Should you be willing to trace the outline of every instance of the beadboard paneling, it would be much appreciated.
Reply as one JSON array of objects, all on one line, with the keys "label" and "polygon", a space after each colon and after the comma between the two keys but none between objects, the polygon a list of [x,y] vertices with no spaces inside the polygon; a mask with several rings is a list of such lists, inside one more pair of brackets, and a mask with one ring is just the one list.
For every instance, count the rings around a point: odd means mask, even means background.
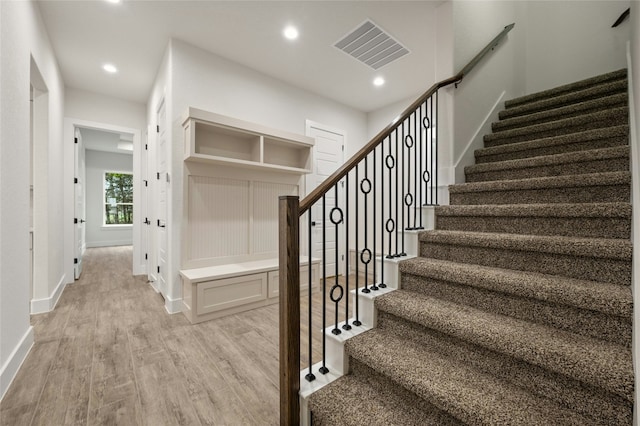
[{"label": "beadboard paneling", "polygon": [[261,182],[256,182],[253,183],[253,221],[252,246],[254,254],[273,252],[277,255],[278,247],[278,197],[282,195],[298,195],[298,185]]},{"label": "beadboard paneling", "polygon": [[189,180],[188,234],[190,253],[190,259],[204,259],[249,254],[250,210],[250,182],[246,180],[237,180],[224,178],[190,175]]}]

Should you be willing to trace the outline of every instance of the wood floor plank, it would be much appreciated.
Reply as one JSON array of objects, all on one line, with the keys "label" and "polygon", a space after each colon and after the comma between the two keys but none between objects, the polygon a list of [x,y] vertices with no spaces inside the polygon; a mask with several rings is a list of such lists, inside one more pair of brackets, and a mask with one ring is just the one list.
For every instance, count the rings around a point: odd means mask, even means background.
[{"label": "wood floor plank", "polygon": [[[81,278],[65,289],[56,308],[50,313],[31,317],[37,341],[0,405],[0,425],[48,424],[63,425],[149,425],[154,426],[193,425],[275,425],[279,423],[278,337],[278,305],[273,305],[194,325],[183,314],[168,315],[162,296],[155,292],[144,277],[131,276],[132,247],[90,248],[84,258],[84,270]],[[322,292],[312,293],[313,362],[321,360]],[[303,366],[306,361],[307,343],[306,338],[308,297],[303,294],[301,302],[301,339]],[[328,324],[333,318],[333,306],[328,304]]]}]

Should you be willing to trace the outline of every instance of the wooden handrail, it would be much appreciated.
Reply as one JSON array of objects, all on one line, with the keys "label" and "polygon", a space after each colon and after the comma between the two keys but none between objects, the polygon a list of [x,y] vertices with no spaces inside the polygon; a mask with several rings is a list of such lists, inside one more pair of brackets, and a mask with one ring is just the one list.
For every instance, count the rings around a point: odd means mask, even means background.
[{"label": "wooden handrail", "polygon": [[473,68],[498,44],[515,25],[515,22],[504,28],[491,42],[454,76],[436,83],[407,108],[402,113],[399,117],[386,127],[337,170],[302,200],[300,201],[299,210],[300,216],[304,213],[316,202],[331,188],[338,182],[370,153],[422,104],[438,90],[443,87],[459,83],[469,72]]}]

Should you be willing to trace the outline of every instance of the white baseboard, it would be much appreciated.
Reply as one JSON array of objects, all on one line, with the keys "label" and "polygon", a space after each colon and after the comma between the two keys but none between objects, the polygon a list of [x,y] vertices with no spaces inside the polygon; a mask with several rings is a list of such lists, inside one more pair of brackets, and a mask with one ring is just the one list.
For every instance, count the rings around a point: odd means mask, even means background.
[{"label": "white baseboard", "polygon": [[65,275],[63,275],[59,281],[51,296],[47,298],[37,299],[32,299],[30,303],[31,310],[31,314],[38,314],[52,311],[57,304],[61,296],[66,285],[65,280]]},{"label": "white baseboard", "polygon": [[182,298],[178,299],[171,299],[170,297],[166,296],[165,297],[165,308],[166,310],[169,314],[173,314],[182,312],[183,303],[182,302]]},{"label": "white baseboard", "polygon": [[465,183],[464,167],[475,164],[475,150],[480,149],[484,147],[484,135],[492,132],[491,124],[499,120],[499,112],[501,111],[506,93],[506,91],[502,91],[492,107],[488,112],[485,118],[472,137],[468,142],[463,152],[455,163],[455,183]]},{"label": "white baseboard", "polygon": [[14,379],[33,345],[34,341],[34,336],[33,327],[30,325],[20,342],[12,352],[0,371],[0,401],[4,397],[6,392]]}]

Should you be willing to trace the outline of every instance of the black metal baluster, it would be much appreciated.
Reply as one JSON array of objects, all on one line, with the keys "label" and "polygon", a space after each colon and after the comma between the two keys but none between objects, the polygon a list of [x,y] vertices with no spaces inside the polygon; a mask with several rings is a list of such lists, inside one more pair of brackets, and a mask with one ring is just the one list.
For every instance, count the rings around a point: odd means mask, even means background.
[{"label": "black metal baluster", "polygon": [[[424,229],[423,222],[423,214],[422,210],[423,202],[423,181],[421,177],[423,172],[423,157],[427,150],[423,147],[424,143],[423,132],[420,124],[417,124],[417,128],[419,129],[420,151],[420,164],[419,173],[417,173],[419,184],[419,200],[417,203],[417,207],[419,210],[419,222],[418,229]],[[424,104],[421,104],[418,110],[418,118],[415,123],[422,123],[422,108]],[[426,169],[426,160],[424,166]]]},{"label": "black metal baluster", "polygon": [[308,316],[308,358],[309,365],[308,369],[310,371],[305,375],[305,379],[310,382],[316,379],[315,375],[312,372],[312,300],[312,250],[312,211],[310,208],[307,214],[308,214],[308,277],[309,283]]},{"label": "black metal baluster", "polygon": [[359,320],[359,296],[358,294],[359,288],[359,237],[358,227],[359,221],[359,192],[357,186],[359,182],[359,163],[355,168],[355,182],[356,190],[354,191],[355,195],[355,242],[356,246],[355,267],[356,280],[355,287],[355,320],[351,323],[355,326],[359,326],[362,324]]},{"label": "black metal baluster", "polygon": [[[415,228],[411,227],[411,207],[414,202],[413,196],[411,192],[411,149],[415,144],[412,136],[410,133],[410,121],[408,117],[407,122],[408,120],[407,126],[409,134],[404,134],[404,144],[407,149],[407,162],[408,166],[407,175],[407,185],[406,192],[404,195],[404,203],[407,208],[407,225],[406,230],[412,230]],[[403,124],[403,131],[404,129],[404,122]]]},{"label": "black metal baluster", "polygon": [[361,259],[365,266],[365,285],[362,291],[364,293],[370,293],[370,289],[368,288],[369,264],[372,258],[371,250],[368,247],[368,195],[371,191],[371,182],[368,177],[368,155],[365,159],[365,164],[364,177],[360,184],[360,188],[364,195],[364,245],[365,247],[363,251],[360,255]]},{"label": "black metal baluster", "polygon": [[400,230],[399,223],[398,208],[399,194],[398,190],[399,186],[398,182],[399,170],[398,164],[399,160],[398,149],[398,133],[397,128],[394,131],[395,161],[396,159],[395,176],[395,219],[396,223],[395,240],[395,257],[399,257],[404,255],[404,233],[402,233],[402,243],[403,249],[400,253],[399,244],[399,238]]},{"label": "black metal baluster", "polygon": [[350,256],[349,249],[349,183],[349,173],[345,177],[345,213],[344,217],[345,227],[345,250],[346,254],[345,265],[345,293],[346,297],[345,302],[345,324],[341,327],[345,330],[349,330],[352,328],[349,322],[349,260]]},{"label": "black metal baluster", "polygon": [[[401,186],[401,193],[403,198],[405,194],[405,157],[404,136],[404,121],[402,124],[402,134],[400,139],[402,146],[401,145],[402,159],[402,163]],[[405,228],[404,211],[405,207],[404,198],[401,201],[401,214],[399,218],[401,220],[402,236],[402,251],[401,255],[406,257],[405,242],[405,236],[404,232]]]},{"label": "black metal baluster", "polygon": [[392,172],[395,165],[395,160],[392,155],[391,136],[389,136],[388,139],[389,148],[389,152],[386,158],[385,162],[388,169],[389,174],[388,175],[389,181],[388,185],[389,189],[389,215],[386,224],[386,229],[389,234],[388,253],[386,258],[390,259],[396,257],[392,251],[392,238],[395,226],[395,223],[393,219],[393,212],[392,207],[393,205],[391,201],[393,199],[392,184]]},{"label": "black metal baluster", "polygon": [[373,151],[373,215],[373,227],[372,225],[373,233],[373,281],[370,287],[371,291],[376,291],[379,289],[376,283],[376,253],[377,249],[376,222],[376,184],[377,180],[376,173],[377,169],[376,156],[377,146]]},{"label": "black metal baluster", "polygon": [[[332,334],[337,335],[341,334],[341,330],[338,328],[339,316],[339,304],[344,295],[344,288],[340,285],[339,280],[338,265],[339,267],[339,225],[343,222],[344,218],[343,212],[338,205],[339,195],[338,191],[339,181],[334,187],[335,204],[330,213],[330,222],[334,225],[335,233],[335,283],[330,290],[330,299],[335,305],[334,314],[335,312],[335,322],[334,329],[331,330]],[[336,291],[339,292],[337,296],[335,295]]]},{"label": "black metal baluster", "polygon": [[[438,164],[438,143],[439,139],[438,135],[439,131],[439,126],[436,126],[435,149],[435,158],[434,165],[432,169],[433,181],[435,196],[435,200],[432,205],[438,205],[438,168],[437,170]],[[436,100],[435,119],[438,120],[439,109],[438,104],[439,97],[439,93],[437,90],[435,93]]]},{"label": "black metal baluster", "polygon": [[413,123],[414,129],[413,133],[414,143],[414,188],[413,197],[414,201],[413,216],[413,229],[415,230],[419,229],[417,223],[418,199],[418,186],[419,176],[420,172],[418,168],[418,159],[419,155],[418,150],[418,134],[417,136],[418,126],[416,120],[416,116],[415,111],[412,115],[413,119]]},{"label": "black metal baluster", "polygon": [[422,175],[422,179],[425,183],[426,188],[426,192],[430,197],[426,197],[424,205],[433,205],[433,200],[434,196],[433,189],[433,178],[432,180],[433,172],[433,129],[432,122],[433,100],[433,96],[428,99],[432,107],[427,109],[427,113],[422,121],[422,125],[425,129],[427,138],[428,149],[428,153],[426,161],[427,168]]},{"label": "black metal baluster", "polygon": [[380,175],[381,199],[380,212],[381,239],[380,252],[380,282],[378,285],[379,288],[386,288],[387,286],[384,282],[384,265],[385,261],[384,252],[384,237],[385,231],[384,208],[384,167],[382,163],[387,160],[382,158],[384,158],[384,139],[380,145],[380,156],[381,160]]},{"label": "black metal baluster", "polygon": [[330,371],[326,366],[326,336],[325,332],[326,328],[326,260],[326,193],[322,198],[322,261],[323,265],[322,269],[323,273],[322,304],[322,365],[319,370],[320,373],[326,374]]}]

